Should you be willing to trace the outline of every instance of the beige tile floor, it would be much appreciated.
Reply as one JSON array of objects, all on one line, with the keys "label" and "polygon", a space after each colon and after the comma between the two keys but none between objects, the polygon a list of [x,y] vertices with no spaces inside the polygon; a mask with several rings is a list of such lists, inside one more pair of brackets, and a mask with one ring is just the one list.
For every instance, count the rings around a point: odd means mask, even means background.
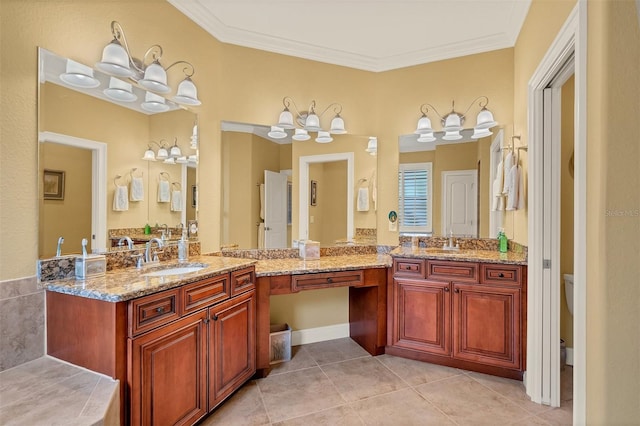
[{"label": "beige tile floor", "polygon": [[385,355],[372,357],[351,339],[347,338],[294,347],[292,360],[275,366],[267,378],[250,381],[210,416],[201,422],[200,426],[223,425],[499,425],[509,424],[528,425],[570,425],[572,421],[572,368],[567,366],[562,373],[561,408],[553,408],[532,403],[525,394],[522,382]]}]

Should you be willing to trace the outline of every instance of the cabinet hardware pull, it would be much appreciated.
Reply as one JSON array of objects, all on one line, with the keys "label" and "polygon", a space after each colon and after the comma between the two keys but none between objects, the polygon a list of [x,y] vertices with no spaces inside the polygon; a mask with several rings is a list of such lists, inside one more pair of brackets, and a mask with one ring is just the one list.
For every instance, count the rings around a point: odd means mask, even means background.
[{"label": "cabinet hardware pull", "polygon": [[163,307],[158,307],[157,309],[156,307],[156,312],[161,314],[164,313],[165,308]]},{"label": "cabinet hardware pull", "polygon": [[499,276],[501,278],[505,277],[504,276],[504,273],[499,273],[498,277]]},{"label": "cabinet hardware pull", "polygon": [[207,324],[211,321],[207,318],[204,319],[204,324]]},{"label": "cabinet hardware pull", "polygon": [[454,291],[455,293],[459,293],[461,291],[457,288],[455,288]]},{"label": "cabinet hardware pull", "polygon": [[407,267],[406,265],[406,270],[410,270],[411,268],[412,267],[408,265]]},{"label": "cabinet hardware pull", "polygon": [[328,279],[327,277],[327,282],[330,283],[334,282],[333,281],[331,277],[329,277]]},{"label": "cabinet hardware pull", "polygon": [[444,291],[447,292],[449,292],[449,290],[450,292],[449,287],[444,287]]},{"label": "cabinet hardware pull", "polygon": [[213,320],[216,321],[218,320],[218,317],[215,313],[212,317]]}]

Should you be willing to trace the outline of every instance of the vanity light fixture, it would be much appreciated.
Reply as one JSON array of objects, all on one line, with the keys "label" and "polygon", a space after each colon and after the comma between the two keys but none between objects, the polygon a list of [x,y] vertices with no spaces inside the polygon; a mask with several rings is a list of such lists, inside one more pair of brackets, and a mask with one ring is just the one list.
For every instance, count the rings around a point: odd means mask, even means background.
[{"label": "vanity light fixture", "polygon": [[[171,92],[171,88],[167,83],[167,71],[175,65],[184,64],[183,71],[185,77],[178,85],[173,101],[180,104],[194,106],[200,105],[202,101],[198,99],[196,86],[191,79],[195,72],[194,66],[186,61],[176,61],[165,68],[160,63],[163,53],[162,47],[157,44],[152,45],[145,53],[142,60],[132,57],[123,28],[117,21],[111,21],[111,29],[114,39],[103,49],[102,60],[95,64],[97,68],[110,75],[130,78],[143,88],[154,93],[166,94]],[[145,65],[147,61],[151,62]]]},{"label": "vanity light fixture", "polygon": [[170,149],[169,156],[174,159],[176,159],[182,156],[182,154],[181,150],[177,144],[177,138],[178,137],[174,138],[174,144]]},{"label": "vanity light fixture", "polygon": [[[276,139],[283,138],[287,136],[286,130],[296,129],[292,139],[302,141],[310,139],[309,132],[317,132],[316,142],[323,143],[327,143],[333,140],[330,134],[343,134],[347,133],[345,126],[344,121],[340,115],[342,111],[342,106],[337,103],[332,103],[319,113],[316,112],[316,103],[313,99],[307,111],[300,111],[295,102],[288,96],[283,98],[284,109],[280,114],[278,123],[272,127],[269,136]],[[330,127],[328,131],[323,130],[320,121],[321,117],[331,108],[335,114],[331,122]],[[296,115],[294,123],[294,114],[288,109],[293,105]],[[296,123],[300,128],[296,128]]]},{"label": "vanity light fixture", "polygon": [[137,100],[137,96],[133,92],[132,85],[114,77],[110,77],[110,82],[108,88],[104,89],[103,93],[112,100],[124,102],[133,102]]},{"label": "vanity light fixture", "polygon": [[[164,138],[159,143],[155,141],[151,141],[148,145],[148,150],[143,155],[142,160],[149,161],[164,160],[170,157],[166,147],[164,143]],[[159,147],[157,155],[152,148],[152,144],[155,144]]]},{"label": "vanity light fixture", "polygon": [[169,105],[167,105],[163,97],[151,92],[146,92],[145,97],[145,101],[141,103],[141,108],[146,111],[151,112],[164,112],[170,109]]},{"label": "vanity light fixture", "polygon": [[461,131],[465,121],[466,115],[471,108],[477,101],[481,109],[477,116],[474,132],[471,138],[476,139],[482,138],[493,134],[489,129],[499,124],[494,120],[492,112],[486,108],[489,101],[486,96],[480,96],[471,102],[471,103],[464,113],[455,112],[455,102],[452,102],[452,110],[447,115],[443,116],[439,114],[435,107],[428,103],[422,104],[419,111],[423,114],[418,121],[417,127],[414,133],[419,135],[417,142],[433,142],[436,140],[430,119],[427,115],[430,107],[440,119],[444,133],[443,140],[451,141],[462,139]]}]

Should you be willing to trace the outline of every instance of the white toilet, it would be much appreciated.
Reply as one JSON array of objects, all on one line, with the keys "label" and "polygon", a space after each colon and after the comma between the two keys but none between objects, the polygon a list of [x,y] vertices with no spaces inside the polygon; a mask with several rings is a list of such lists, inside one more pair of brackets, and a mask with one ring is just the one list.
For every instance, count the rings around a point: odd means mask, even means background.
[{"label": "white toilet", "polygon": [[573,299],[574,289],[573,274],[564,274],[565,294],[569,311],[573,316]]}]

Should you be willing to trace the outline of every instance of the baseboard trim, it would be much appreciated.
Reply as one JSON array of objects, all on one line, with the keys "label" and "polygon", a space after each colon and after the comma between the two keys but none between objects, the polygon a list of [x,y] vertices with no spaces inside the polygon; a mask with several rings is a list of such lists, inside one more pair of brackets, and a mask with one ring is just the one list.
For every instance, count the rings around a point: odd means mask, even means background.
[{"label": "baseboard trim", "polygon": [[574,361],[573,352],[573,348],[566,348],[566,364],[572,366],[574,365],[573,359]]},{"label": "baseboard trim", "polygon": [[336,339],[349,337],[350,333],[349,328],[349,323],[333,325],[292,331],[291,337],[292,343],[291,341],[292,346],[296,346],[300,345]]}]

